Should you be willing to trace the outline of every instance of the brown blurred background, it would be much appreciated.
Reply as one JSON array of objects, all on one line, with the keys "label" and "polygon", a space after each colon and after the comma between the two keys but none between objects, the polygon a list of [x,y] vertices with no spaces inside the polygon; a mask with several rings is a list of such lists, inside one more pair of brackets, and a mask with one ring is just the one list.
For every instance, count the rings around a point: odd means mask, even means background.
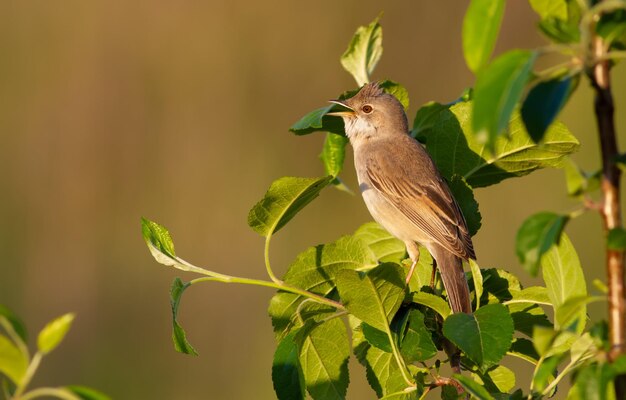
[{"label": "brown blurred background", "polygon": [[[270,374],[274,340],[266,308],[272,293],[270,289],[213,283],[195,286],[183,298],[180,319],[201,356],[194,358],[176,353],[172,346],[168,290],[173,277],[194,278],[155,263],[141,239],[139,219],[142,215],[166,225],[173,234],[179,255],[195,264],[234,275],[263,278],[262,240],[246,226],[247,211],[278,176],[319,176],[324,173],[317,158],[324,135],[295,137],[286,130],[299,117],[355,84],[337,61],[358,25],[369,23],[384,7],[378,1],[261,2],[11,1],[0,2],[0,255],[0,301],[23,317],[33,337],[48,320],[71,310],[78,314],[64,345],[45,359],[34,385],[86,384],[121,399],[274,399]],[[391,78],[405,85],[411,94],[411,119],[420,104],[430,100],[451,101],[474,82],[462,59],[460,26],[467,2],[449,1],[402,1],[390,3],[384,8],[384,55],[373,78]],[[477,191],[484,223],[474,242],[481,267],[503,267],[518,273],[526,284],[537,283],[521,270],[514,255],[515,231],[526,217],[539,210],[572,210],[578,205],[566,197],[562,171],[548,170]],[[360,198],[330,189],[274,238],[271,259],[280,274],[299,251],[350,232],[370,218]],[[561,117],[583,144],[575,159],[588,170],[599,166],[591,93],[585,81]],[[525,1],[509,2],[496,53],[514,47],[532,47],[546,43],[535,30],[537,19]],[[599,217],[588,213],[567,227],[590,279],[603,276],[604,263]],[[613,71],[621,147],[626,146],[626,67],[622,64]],[[352,362],[349,398],[373,398],[360,366]],[[356,187],[349,153],[344,178],[351,187]],[[595,319],[604,315],[600,305],[591,313]]]}]

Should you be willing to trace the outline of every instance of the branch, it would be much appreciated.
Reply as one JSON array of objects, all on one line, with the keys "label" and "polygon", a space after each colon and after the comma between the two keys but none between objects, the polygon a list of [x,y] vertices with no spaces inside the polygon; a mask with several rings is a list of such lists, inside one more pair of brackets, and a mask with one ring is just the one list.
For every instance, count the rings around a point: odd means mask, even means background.
[{"label": "branch", "polygon": [[[602,180],[601,185],[603,196],[600,212],[603,219],[605,235],[611,230],[622,226],[620,204],[620,179],[621,171],[615,164],[614,160],[618,152],[614,119],[614,106],[610,80],[609,63],[605,57],[607,50],[603,38],[597,35],[592,38],[591,44],[592,56],[595,61],[589,73],[592,85],[595,91],[595,109],[602,159]],[[624,251],[606,248],[606,264],[609,293],[609,338],[611,346],[608,359],[613,360],[625,353],[626,331],[624,316],[626,309],[626,301],[624,295]],[[626,375],[616,378],[615,386],[618,398],[626,398]]]}]

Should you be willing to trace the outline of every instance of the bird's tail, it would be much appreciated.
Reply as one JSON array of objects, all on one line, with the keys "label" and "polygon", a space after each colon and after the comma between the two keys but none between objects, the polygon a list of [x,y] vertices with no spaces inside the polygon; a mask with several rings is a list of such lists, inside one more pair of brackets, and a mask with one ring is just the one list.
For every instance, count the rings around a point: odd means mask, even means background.
[{"label": "bird's tail", "polygon": [[465,313],[471,313],[472,309],[468,284],[463,268],[462,259],[452,253],[444,248],[438,248],[435,255],[433,255],[437,262],[437,267],[440,273],[448,298],[451,308],[454,313],[464,312]]}]

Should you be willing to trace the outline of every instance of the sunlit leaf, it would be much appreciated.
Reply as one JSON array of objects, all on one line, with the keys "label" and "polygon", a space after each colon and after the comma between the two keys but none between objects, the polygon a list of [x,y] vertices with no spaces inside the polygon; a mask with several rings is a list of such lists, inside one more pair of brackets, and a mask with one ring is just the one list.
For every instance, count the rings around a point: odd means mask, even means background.
[{"label": "sunlit leaf", "polygon": [[465,59],[468,66],[473,72],[477,72],[487,64],[495,46],[496,41],[499,32],[504,11],[505,0],[471,0],[463,21],[462,35],[463,37],[463,50]]},{"label": "sunlit leaf", "polygon": [[406,256],[406,248],[404,243],[390,234],[381,226],[375,222],[369,222],[359,227],[353,236],[362,241],[368,246],[373,253],[376,259],[380,262],[393,262],[400,263]]},{"label": "sunlit leaf", "polygon": [[0,334],[0,373],[4,374],[15,384],[20,383],[27,369],[29,362],[27,355],[22,353],[15,344],[10,341],[6,336]]},{"label": "sunlit leaf", "polygon": [[558,19],[566,20],[568,16],[567,0],[528,0],[533,10],[543,19],[550,17],[560,18]]},{"label": "sunlit leaf", "polygon": [[340,61],[345,70],[352,74],[358,85],[361,86],[369,82],[369,78],[381,57],[383,50],[382,43],[383,37],[382,28],[378,22],[379,16],[367,26],[360,26],[355,33],[348,47],[341,57]]},{"label": "sunlit leaf", "polygon": [[69,313],[55,319],[47,324],[38,335],[37,343],[39,351],[45,355],[55,349],[62,341],[70,328],[75,315],[71,313]]},{"label": "sunlit leaf", "polygon": [[474,288],[476,302],[475,306],[475,310],[480,308],[480,300],[482,296],[483,290],[483,279],[482,274],[478,265],[475,261],[470,259],[469,262],[470,267],[472,276],[472,280]]},{"label": "sunlit leaf", "polygon": [[420,135],[425,140],[427,150],[435,162],[440,172],[450,181],[453,175],[462,175],[469,185],[475,188],[492,185],[508,178],[523,176],[533,171],[541,168],[561,166],[565,157],[578,149],[579,143],[563,124],[556,122],[549,127],[541,144],[536,144],[525,130],[519,113],[515,112],[509,123],[507,135],[500,136],[496,139],[493,152],[488,151],[485,144],[479,141],[475,136],[470,123],[472,108],[472,102],[461,102],[450,107],[441,109],[430,115],[428,123],[421,128]]},{"label": "sunlit leaf", "polygon": [[[555,308],[557,314],[561,306],[569,299],[573,297],[586,296],[587,294],[585,279],[581,265],[576,251],[567,235],[563,233],[560,241],[558,245],[551,248],[541,259],[543,278],[548,290],[548,295]],[[584,327],[586,316],[586,306],[581,305],[578,311],[579,324],[577,330],[580,333]],[[556,326],[558,329],[558,320]]]},{"label": "sunlit leaf", "polygon": [[515,107],[522,96],[524,87],[529,79],[537,53],[521,50],[512,50],[496,58],[490,65],[481,71],[477,78],[474,93],[474,107],[472,117],[472,126],[479,140],[487,144],[487,149],[494,151],[496,138],[507,128]]},{"label": "sunlit leaf", "polygon": [[448,303],[442,298],[432,294],[425,292],[414,292],[411,298],[412,302],[426,306],[434,310],[445,319],[451,314],[451,310]]},{"label": "sunlit leaf", "polygon": [[296,338],[301,344],[300,354],[299,358],[308,391],[312,398],[317,400],[338,399],[344,400],[349,382],[348,373],[348,360],[350,353],[350,348],[346,328],[341,319],[335,318],[319,324],[308,324],[298,331]]},{"label": "sunlit leaf", "polygon": [[344,269],[337,273],[337,287],[344,305],[353,315],[375,328],[388,333],[391,320],[400,306],[405,295],[404,271],[396,264],[389,263],[382,264],[366,273]]},{"label": "sunlit leaf", "polygon": [[321,191],[333,180],[332,176],[328,176],[321,178],[313,178],[283,177],[273,182],[263,198],[250,211],[248,218],[248,225],[255,231],[263,236],[267,237],[272,235],[279,230],[288,222],[303,208],[318,196]]},{"label": "sunlit leaf", "polygon": [[518,231],[516,239],[516,252],[519,259],[523,266],[531,275],[536,276],[538,271],[542,255],[546,253],[550,248],[560,240],[562,231],[568,219],[568,215],[562,215],[550,212],[540,212],[526,219]]}]

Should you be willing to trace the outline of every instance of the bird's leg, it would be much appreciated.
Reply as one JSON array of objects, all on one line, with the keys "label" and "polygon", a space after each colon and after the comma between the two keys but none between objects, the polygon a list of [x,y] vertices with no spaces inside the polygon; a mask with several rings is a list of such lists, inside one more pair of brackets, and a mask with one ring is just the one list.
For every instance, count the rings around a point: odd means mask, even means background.
[{"label": "bird's leg", "polygon": [[406,285],[408,285],[414,272],[414,271],[419,260],[420,254],[419,247],[413,242],[411,242],[406,244],[410,259],[412,260],[412,264],[407,275],[406,280]]}]

